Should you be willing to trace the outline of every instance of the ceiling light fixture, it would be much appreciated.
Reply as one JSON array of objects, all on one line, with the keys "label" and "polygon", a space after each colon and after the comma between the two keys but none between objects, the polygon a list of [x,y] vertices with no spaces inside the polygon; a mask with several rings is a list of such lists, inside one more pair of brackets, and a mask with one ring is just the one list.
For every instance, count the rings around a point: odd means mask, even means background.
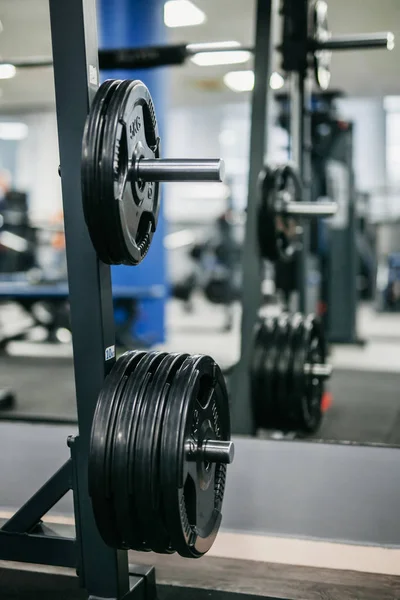
[{"label": "ceiling light fixture", "polygon": [[177,27],[194,26],[202,24],[206,21],[206,17],[205,13],[189,0],[168,0],[164,5],[164,22],[166,26],[172,28]]},{"label": "ceiling light fixture", "polygon": [[281,89],[284,85],[285,81],[282,75],[278,72],[273,72],[270,77],[270,86],[273,90],[277,90]]},{"label": "ceiling light fixture", "polygon": [[5,121],[0,123],[0,140],[14,140],[18,141],[26,138],[28,134],[28,127],[25,123],[17,122],[11,122]]},{"label": "ceiling light fixture", "polygon": [[229,72],[225,74],[223,79],[226,86],[235,92],[242,92],[251,91],[254,86],[254,72],[251,70],[246,70],[242,71],[235,71]]},{"label": "ceiling light fixture", "polygon": [[[209,66],[233,64],[238,64],[247,62],[251,57],[251,53],[247,50],[240,49],[241,44],[236,41],[228,41],[224,42],[215,42],[203,45],[204,50],[195,54],[190,60],[195,64],[201,66]],[[217,51],[213,50],[215,47],[228,49],[225,51]],[[234,49],[238,47],[238,51]]]},{"label": "ceiling light fixture", "polygon": [[0,64],[0,79],[9,79],[13,78],[16,74],[16,68],[13,64],[3,63],[5,64]]},{"label": "ceiling light fixture", "polygon": [[[254,87],[254,72],[251,70],[246,70],[244,71],[234,71],[226,73],[223,79],[226,86],[235,92],[243,92],[252,91]],[[280,89],[284,86],[285,80],[281,74],[277,72],[273,72],[270,77],[270,87],[274,90]]]}]

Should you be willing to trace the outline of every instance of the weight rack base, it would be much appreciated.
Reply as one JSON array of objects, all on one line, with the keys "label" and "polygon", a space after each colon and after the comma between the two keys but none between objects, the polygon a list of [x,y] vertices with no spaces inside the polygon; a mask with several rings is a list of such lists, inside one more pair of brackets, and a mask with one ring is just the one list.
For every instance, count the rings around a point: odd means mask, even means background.
[{"label": "weight rack base", "polygon": [[[285,565],[212,557],[204,557],[198,561],[188,561],[179,557],[137,553],[131,552],[130,557],[131,561],[146,563],[156,563],[157,587],[157,600],[254,600],[261,597],[267,600],[298,600],[306,598],[310,600],[321,600],[328,597],[343,600],[351,600],[356,597],[360,600],[391,600],[398,595],[399,577],[356,572]],[[57,600],[86,600],[85,592],[79,588],[78,580],[71,569],[26,565],[22,566],[17,563],[0,562],[1,598],[7,600],[57,598]],[[137,571],[137,566],[131,565],[130,572]]]}]

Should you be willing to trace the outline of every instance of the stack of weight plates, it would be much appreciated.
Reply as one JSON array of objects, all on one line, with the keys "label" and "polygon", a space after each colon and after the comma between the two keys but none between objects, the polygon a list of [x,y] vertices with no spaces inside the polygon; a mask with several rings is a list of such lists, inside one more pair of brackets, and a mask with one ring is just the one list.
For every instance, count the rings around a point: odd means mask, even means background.
[{"label": "stack of weight plates", "polygon": [[168,553],[177,552],[182,556],[196,558],[208,551],[214,541],[220,525],[226,473],[226,464],[205,462],[201,456],[196,460],[190,459],[190,452],[200,447],[205,440],[230,440],[230,430],[228,398],[223,377],[219,368],[210,357],[138,351],[125,353],[116,363],[106,379],[98,401],[93,423],[89,461],[89,487],[96,522],[103,540],[111,547]]},{"label": "stack of weight plates", "polygon": [[286,314],[261,320],[257,325],[251,367],[251,386],[254,417],[257,428],[274,429],[299,433],[311,433],[317,430],[322,417],[321,405],[324,389],[323,378],[313,374],[313,365],[324,365],[326,356],[324,339],[322,329],[318,319],[313,314],[305,317],[297,313],[292,315]]}]

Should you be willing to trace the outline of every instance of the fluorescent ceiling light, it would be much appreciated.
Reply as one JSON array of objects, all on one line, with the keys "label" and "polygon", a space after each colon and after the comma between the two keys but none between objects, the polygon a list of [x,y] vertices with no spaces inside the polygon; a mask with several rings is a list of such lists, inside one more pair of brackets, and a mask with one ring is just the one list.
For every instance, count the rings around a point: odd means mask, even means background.
[{"label": "fluorescent ceiling light", "polygon": [[285,82],[283,77],[280,73],[276,72],[273,72],[270,77],[270,86],[273,90],[277,90],[282,88],[283,87]]},{"label": "fluorescent ceiling light", "polygon": [[388,112],[400,112],[400,96],[385,96],[384,99],[383,103],[384,105],[384,109]]},{"label": "fluorescent ceiling light", "polygon": [[27,137],[28,133],[28,127],[25,123],[17,122],[0,122],[0,139],[5,140],[21,140]]},{"label": "fluorescent ceiling light", "polygon": [[394,49],[395,45],[395,37],[393,33],[391,32],[389,32],[387,36],[387,49],[391,51],[392,50]]},{"label": "fluorescent ceiling light", "polygon": [[251,70],[247,70],[243,71],[235,71],[229,72],[224,75],[224,82],[227,87],[236,92],[240,92],[251,91],[254,86],[254,72]]},{"label": "fluorescent ceiling light", "polygon": [[13,78],[16,74],[16,68],[14,65],[10,64],[0,64],[0,79],[9,79]]},{"label": "fluorescent ceiling light", "polygon": [[189,0],[168,0],[164,5],[164,22],[167,27],[180,27],[200,25],[206,21],[206,14]]},{"label": "fluorescent ceiling light", "polygon": [[[206,66],[221,65],[245,63],[250,59],[251,55],[250,51],[240,49],[240,43],[235,41],[218,42],[203,45],[205,50],[195,54],[191,59],[192,62],[200,66]],[[238,48],[238,50],[217,51],[213,51],[213,47],[224,48]]]},{"label": "fluorescent ceiling light", "polygon": [[[228,72],[224,77],[224,82],[227,87],[236,92],[244,92],[253,90],[254,86],[254,72],[250,69],[245,71],[236,71]],[[275,90],[282,88],[284,84],[284,78],[277,72],[272,72],[270,79],[270,87]]]}]

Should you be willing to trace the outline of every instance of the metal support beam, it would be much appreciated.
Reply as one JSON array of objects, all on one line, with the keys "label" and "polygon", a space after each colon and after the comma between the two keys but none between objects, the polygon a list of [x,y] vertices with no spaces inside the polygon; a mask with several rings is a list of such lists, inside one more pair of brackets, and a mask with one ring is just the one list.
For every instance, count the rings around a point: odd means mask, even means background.
[{"label": "metal support beam", "polygon": [[39,523],[41,519],[72,487],[72,477],[71,460],[69,459],[11,518],[5,523],[1,529],[3,531],[18,533],[29,533]]},{"label": "metal support beam", "polygon": [[242,434],[254,434],[254,426],[251,407],[251,399],[249,369],[254,328],[261,299],[261,285],[262,265],[257,240],[258,197],[258,182],[259,174],[264,164],[267,138],[268,120],[269,79],[270,75],[272,50],[271,33],[272,0],[258,0],[255,18],[256,25],[254,66],[255,80],[252,102],[250,145],[250,158],[246,225],[242,264],[243,280],[241,339],[241,359],[233,371],[230,383],[230,390],[232,401],[231,409],[232,431]]},{"label": "metal support beam", "polygon": [[[290,130],[291,142],[291,158],[296,165],[302,182],[303,192],[303,202],[311,203],[311,88],[310,83],[307,79],[307,72],[291,72]],[[302,246],[296,258],[298,267],[297,274],[297,285],[299,296],[298,305],[299,311],[305,314],[313,310],[307,304],[307,268],[310,244],[310,224],[303,220]]]},{"label": "metal support beam", "polygon": [[110,268],[98,260],[87,230],[83,213],[81,191],[81,159],[83,130],[90,104],[98,87],[99,75],[95,0],[50,0],[50,12],[58,130],[68,270],[69,294],[73,340],[74,364],[79,432],[79,444],[76,463],[75,515],[81,554],[81,581],[91,596],[120,598],[129,592],[127,552],[113,550],[105,545],[97,529],[88,492],[88,457],[91,426],[98,395],[107,374],[113,366],[115,354],[114,324],[111,285]]},{"label": "metal support beam", "polygon": [[38,564],[76,568],[77,564],[77,556],[75,540],[56,536],[24,534],[22,533],[11,533],[0,530],[0,560],[23,562]]}]

